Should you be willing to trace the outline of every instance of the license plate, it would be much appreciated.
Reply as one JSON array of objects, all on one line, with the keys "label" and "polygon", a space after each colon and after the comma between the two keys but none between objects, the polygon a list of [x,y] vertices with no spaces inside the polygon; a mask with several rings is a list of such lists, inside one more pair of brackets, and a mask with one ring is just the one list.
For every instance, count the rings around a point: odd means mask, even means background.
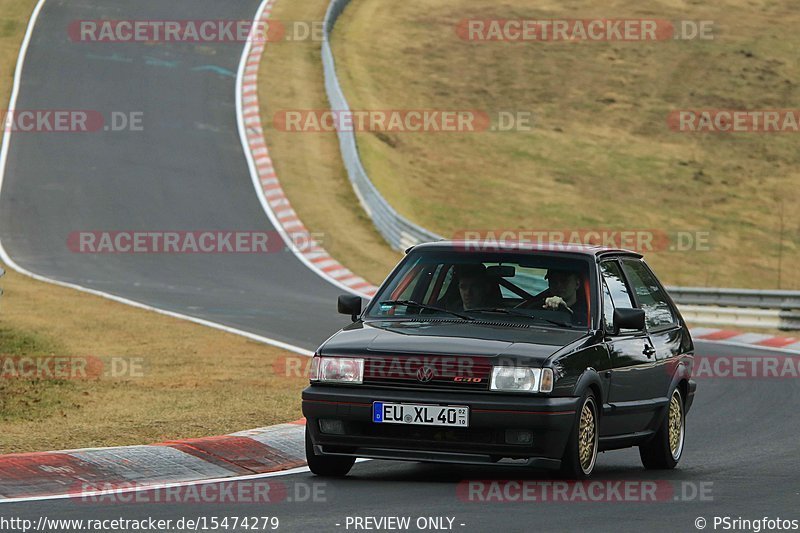
[{"label": "license plate", "polygon": [[387,423],[417,425],[465,427],[469,426],[469,408],[465,406],[447,406],[412,404],[403,404],[379,402],[373,402],[373,423]]}]

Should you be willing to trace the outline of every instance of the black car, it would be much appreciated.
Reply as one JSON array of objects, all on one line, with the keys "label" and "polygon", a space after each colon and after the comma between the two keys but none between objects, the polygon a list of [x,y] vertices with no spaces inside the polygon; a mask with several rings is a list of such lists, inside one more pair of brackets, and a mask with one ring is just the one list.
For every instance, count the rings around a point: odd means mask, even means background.
[{"label": "black car", "polygon": [[592,475],[598,451],[637,446],[646,469],[674,469],[684,451],[685,417],[692,404],[696,386],[692,379],[693,341],[677,307],[639,253],[593,246],[523,245],[482,246],[470,242],[437,242],[412,247],[362,313],[359,297],[341,296],[338,311],[351,315],[353,323],[332,336],[316,352],[311,367],[311,383],[301,396],[306,423],[306,451],[309,467],[316,475],[346,475],[358,457],[467,464],[490,464],[559,469],[565,477],[579,479]]}]

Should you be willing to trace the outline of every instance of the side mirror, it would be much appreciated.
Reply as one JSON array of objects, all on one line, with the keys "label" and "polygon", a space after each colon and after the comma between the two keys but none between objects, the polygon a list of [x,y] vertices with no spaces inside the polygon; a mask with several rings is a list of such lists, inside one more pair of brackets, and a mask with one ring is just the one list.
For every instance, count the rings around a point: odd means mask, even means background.
[{"label": "side mirror", "polygon": [[341,314],[345,314],[350,315],[353,322],[356,321],[361,313],[362,307],[362,301],[360,297],[352,295],[340,295],[337,302],[338,312]]},{"label": "side mirror", "polygon": [[614,335],[619,334],[620,331],[624,329],[633,330],[645,330],[645,313],[643,309],[623,308],[617,308],[614,312],[613,323]]}]

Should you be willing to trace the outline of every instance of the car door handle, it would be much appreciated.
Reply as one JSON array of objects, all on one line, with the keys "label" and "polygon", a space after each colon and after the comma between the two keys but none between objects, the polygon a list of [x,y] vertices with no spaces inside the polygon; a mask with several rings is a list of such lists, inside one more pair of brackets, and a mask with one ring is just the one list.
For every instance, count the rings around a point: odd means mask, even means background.
[{"label": "car door handle", "polygon": [[650,358],[654,355],[656,351],[655,351],[654,347],[650,346],[651,345],[647,345],[644,347],[643,354],[645,355],[649,358]]}]

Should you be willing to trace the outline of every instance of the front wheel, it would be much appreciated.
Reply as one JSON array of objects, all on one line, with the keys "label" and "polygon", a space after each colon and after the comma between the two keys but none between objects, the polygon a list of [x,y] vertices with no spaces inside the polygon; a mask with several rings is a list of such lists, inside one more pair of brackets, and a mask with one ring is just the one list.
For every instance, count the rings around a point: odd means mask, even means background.
[{"label": "front wheel", "polygon": [[599,414],[595,397],[593,393],[587,392],[583,397],[576,421],[568,441],[566,450],[562,460],[560,472],[561,476],[567,479],[585,479],[591,476],[594,469],[598,453],[599,431]]},{"label": "front wheel", "polygon": [[319,476],[328,477],[339,477],[346,476],[354,465],[355,459],[354,457],[315,455],[308,428],[305,429],[305,448],[307,464],[312,473]]},{"label": "front wheel", "polygon": [[647,443],[639,447],[642,462],[646,469],[673,469],[678,463],[682,455],[685,436],[685,410],[681,392],[678,388],[672,394],[668,408],[668,413],[654,437]]}]

